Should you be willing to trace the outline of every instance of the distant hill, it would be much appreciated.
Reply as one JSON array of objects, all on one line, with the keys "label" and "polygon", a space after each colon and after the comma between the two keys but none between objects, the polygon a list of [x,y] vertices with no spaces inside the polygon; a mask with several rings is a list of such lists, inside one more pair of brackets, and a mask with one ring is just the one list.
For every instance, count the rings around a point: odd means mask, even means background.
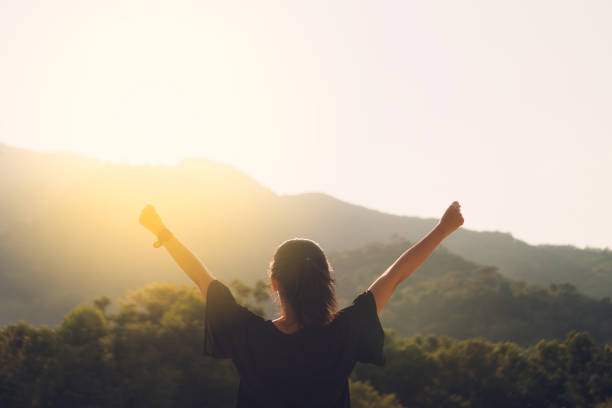
[{"label": "distant hill", "polygon": [[15,223],[32,221],[43,215],[50,205],[61,199],[61,194],[77,180],[86,176],[91,172],[100,170],[100,161],[70,153],[40,153],[24,149],[19,149],[0,143],[0,190],[2,194],[0,201],[0,233]]},{"label": "distant hill", "polygon": [[[392,329],[402,336],[421,334],[447,335],[456,338],[484,337],[493,341],[513,341],[524,345],[533,344],[542,339],[554,339],[561,340],[572,330],[586,331],[599,341],[612,342],[612,304],[609,299],[597,300],[582,293],[570,284],[532,285],[504,278],[494,266],[479,265],[440,247],[409,277],[398,287],[380,316],[383,327]],[[403,252],[411,243],[400,241],[387,244],[372,244],[359,248],[328,254],[336,272],[338,294],[342,304],[346,305],[355,297],[356,292],[368,287],[385,268]]]},{"label": "distant hill", "polygon": [[[231,166],[202,159],[188,159],[175,166],[134,166],[111,164],[70,154],[39,153],[0,144],[0,188],[7,199],[0,201],[0,325],[22,319],[36,325],[56,323],[76,304],[100,295],[121,296],[127,289],[140,287],[152,281],[187,282],[165,251],[152,249],[153,237],[136,223],[139,212],[147,201],[153,202],[164,219],[180,238],[197,253],[216,276],[222,279],[238,278],[250,283],[263,277],[275,247],[289,237],[304,236],[318,241],[326,251],[344,251],[374,242],[391,243],[404,239],[414,242],[433,227],[437,220],[392,215],[344,202],[323,194],[278,195]],[[609,296],[612,288],[612,255],[606,250],[582,250],[571,247],[530,246],[508,234],[472,231],[462,228],[444,242],[444,247],[476,263],[497,266],[502,275],[537,283],[570,283],[594,296]]]}]

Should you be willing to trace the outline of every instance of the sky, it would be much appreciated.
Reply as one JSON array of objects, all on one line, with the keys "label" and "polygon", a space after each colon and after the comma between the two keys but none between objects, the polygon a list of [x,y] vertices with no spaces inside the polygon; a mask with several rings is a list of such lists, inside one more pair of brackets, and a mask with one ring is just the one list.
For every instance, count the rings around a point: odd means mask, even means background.
[{"label": "sky", "polygon": [[439,218],[453,200],[460,201],[466,229],[504,231],[531,244],[568,244],[580,247],[612,247],[612,191],[609,179],[612,172],[612,4],[609,0],[569,1],[256,1],[56,1],[0,1],[0,143],[42,151],[70,151],[117,162],[174,164],[186,157],[201,157],[234,165],[280,195],[316,191],[377,210],[402,215]]}]

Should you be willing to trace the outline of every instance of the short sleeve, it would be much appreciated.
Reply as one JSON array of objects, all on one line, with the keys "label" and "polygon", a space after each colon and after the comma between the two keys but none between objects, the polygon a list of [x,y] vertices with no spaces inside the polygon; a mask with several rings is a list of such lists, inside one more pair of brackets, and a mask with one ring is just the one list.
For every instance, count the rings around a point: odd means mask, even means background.
[{"label": "short sleeve", "polygon": [[204,355],[216,358],[232,358],[237,352],[245,338],[246,326],[249,320],[255,315],[247,309],[236,302],[229,289],[222,283],[215,279],[209,285],[207,290],[205,316],[204,323]]},{"label": "short sleeve", "polygon": [[368,290],[357,296],[351,305],[345,309],[348,315],[350,340],[356,361],[358,362],[369,363],[381,366],[385,365],[385,359],[383,351],[384,341],[384,332],[379,319],[375,299],[373,293]]}]

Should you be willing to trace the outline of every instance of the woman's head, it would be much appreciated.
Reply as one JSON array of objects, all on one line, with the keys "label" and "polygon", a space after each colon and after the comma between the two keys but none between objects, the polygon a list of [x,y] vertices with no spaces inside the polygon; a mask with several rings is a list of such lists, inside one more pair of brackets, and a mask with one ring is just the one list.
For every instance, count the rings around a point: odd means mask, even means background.
[{"label": "woman's head", "polygon": [[336,313],[337,303],[335,292],[335,280],[332,275],[333,271],[323,251],[317,243],[309,239],[293,238],[282,243],[276,250],[270,265],[270,277],[276,281],[281,301],[285,306],[289,306],[298,324],[302,327],[321,326],[331,321]]}]

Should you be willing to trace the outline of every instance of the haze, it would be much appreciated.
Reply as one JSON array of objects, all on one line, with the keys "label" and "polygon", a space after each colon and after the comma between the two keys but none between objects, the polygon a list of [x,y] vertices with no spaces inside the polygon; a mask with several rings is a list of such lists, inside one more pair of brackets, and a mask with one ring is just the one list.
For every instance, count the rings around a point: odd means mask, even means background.
[{"label": "haze", "polygon": [[422,2],[286,1],[264,2],[155,2],[124,1],[68,2],[0,1],[0,142],[43,151],[70,151],[117,162],[174,164],[186,157],[203,157],[232,164],[280,194],[322,191],[344,200],[390,213],[437,218],[453,200],[460,200],[468,229],[505,231],[532,244],[547,243],[610,247],[612,195],[608,178],[612,172],[612,53],[610,49],[612,5],[609,1]]}]

